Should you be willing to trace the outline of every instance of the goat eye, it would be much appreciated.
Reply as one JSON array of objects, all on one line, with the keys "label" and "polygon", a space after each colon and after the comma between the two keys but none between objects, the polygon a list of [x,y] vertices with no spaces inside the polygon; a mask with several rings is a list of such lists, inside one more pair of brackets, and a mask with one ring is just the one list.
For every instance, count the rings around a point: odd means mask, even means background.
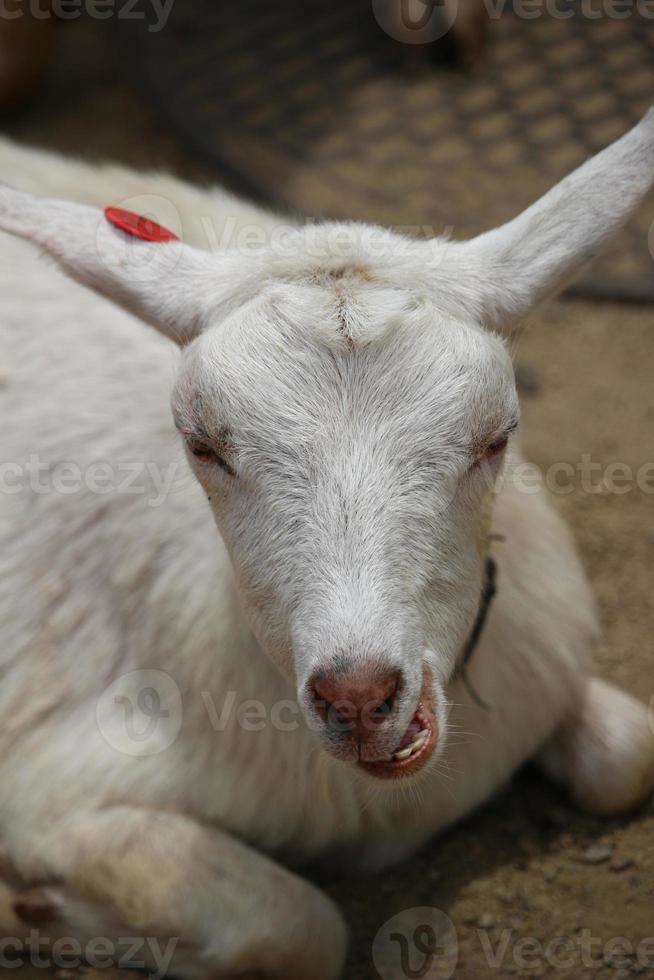
[{"label": "goat eye", "polygon": [[201,462],[218,466],[231,476],[235,476],[235,471],[223,457],[212,447],[202,443],[192,443],[189,448],[192,455]]},{"label": "goat eye", "polygon": [[491,459],[502,454],[506,448],[508,443],[508,436],[503,436],[502,438],[488,446],[484,454],[484,458]]},{"label": "goat eye", "polygon": [[508,434],[505,435],[488,445],[477,453],[472,464],[472,468],[475,469],[485,462],[490,461],[502,455],[508,444]]},{"label": "goat eye", "polygon": [[207,462],[215,461],[217,455],[214,450],[207,446],[197,444],[193,444],[190,448],[191,453],[195,458]]}]

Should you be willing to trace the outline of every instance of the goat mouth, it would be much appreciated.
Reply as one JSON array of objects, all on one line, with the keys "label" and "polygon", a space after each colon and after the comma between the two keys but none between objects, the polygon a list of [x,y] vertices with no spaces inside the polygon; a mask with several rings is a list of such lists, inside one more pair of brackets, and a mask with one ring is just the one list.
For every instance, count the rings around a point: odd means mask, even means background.
[{"label": "goat mouth", "polygon": [[420,705],[396,749],[386,757],[373,761],[358,760],[357,765],[369,774],[381,779],[397,779],[412,775],[419,771],[431,756],[437,742],[437,727],[435,715],[424,706]]}]

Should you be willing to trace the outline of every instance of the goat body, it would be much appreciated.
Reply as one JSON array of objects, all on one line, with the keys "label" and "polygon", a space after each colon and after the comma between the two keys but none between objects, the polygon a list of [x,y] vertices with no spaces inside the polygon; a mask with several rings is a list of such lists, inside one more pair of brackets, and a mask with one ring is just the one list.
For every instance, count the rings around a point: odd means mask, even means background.
[{"label": "goat body", "polygon": [[[653,114],[509,225],[467,243],[410,241],[363,225],[286,228],[282,249],[279,220],[218,191],[200,191],[171,178],[91,166],[2,143],[2,177],[14,188],[0,191],[0,226],[46,249],[72,278],[37,257],[33,245],[5,235],[0,241],[0,400],[5,426],[0,453],[0,839],[10,873],[0,891],[2,933],[24,938],[37,919],[48,936],[153,936],[179,939],[167,967],[178,976],[337,977],[342,969],[346,932],[339,913],[322,893],[287,869],[322,858],[368,869],[389,866],[486,799],[532,756],[593,812],[619,813],[640,801],[654,783],[654,749],[644,706],[591,676],[590,655],[596,629],[593,601],[569,535],[541,489],[526,493],[515,476],[520,454],[513,439],[502,481],[496,460],[518,412],[505,344],[493,333],[561,282],[630,213],[654,177]],[[316,689],[351,693],[356,706],[391,676],[390,711],[357,746],[315,704]],[[492,535],[500,586],[470,666],[470,679],[491,710],[477,707],[455,670],[476,614],[483,564]],[[136,246],[104,221],[98,207],[110,203],[147,213],[182,234],[184,243]],[[427,717],[428,747],[405,776],[396,755],[418,717]]]}]

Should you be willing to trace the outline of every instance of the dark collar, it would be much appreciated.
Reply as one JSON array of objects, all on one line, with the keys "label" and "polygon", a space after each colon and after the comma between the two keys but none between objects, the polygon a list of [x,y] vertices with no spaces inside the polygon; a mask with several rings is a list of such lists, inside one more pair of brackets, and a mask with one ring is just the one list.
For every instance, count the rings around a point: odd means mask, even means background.
[{"label": "dark collar", "polygon": [[471,632],[465,646],[453,678],[461,677],[470,695],[479,706],[489,711],[489,706],[479,696],[472,685],[467,674],[467,667],[481,637],[493,599],[497,591],[497,566],[495,560],[488,554],[485,561],[485,577],[477,615]]}]

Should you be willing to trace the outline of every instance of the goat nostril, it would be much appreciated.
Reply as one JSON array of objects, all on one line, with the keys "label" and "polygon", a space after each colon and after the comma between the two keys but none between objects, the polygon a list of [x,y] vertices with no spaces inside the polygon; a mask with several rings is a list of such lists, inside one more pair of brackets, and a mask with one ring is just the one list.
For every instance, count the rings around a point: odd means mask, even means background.
[{"label": "goat nostril", "polygon": [[356,715],[356,711],[352,705],[341,703],[333,703],[326,699],[320,697],[319,693],[314,686],[313,693],[313,704],[316,711],[326,725],[335,732],[348,732],[352,730],[354,726]]},{"label": "goat nostril", "polygon": [[322,672],[314,677],[309,688],[314,710],[330,728],[343,732],[377,728],[394,714],[401,685],[401,675],[399,671],[381,673],[377,670],[362,670],[347,672]]},{"label": "goat nostril", "polygon": [[386,699],[382,702],[374,707],[371,712],[372,715],[377,718],[384,718],[391,714],[395,701],[394,695]]}]

